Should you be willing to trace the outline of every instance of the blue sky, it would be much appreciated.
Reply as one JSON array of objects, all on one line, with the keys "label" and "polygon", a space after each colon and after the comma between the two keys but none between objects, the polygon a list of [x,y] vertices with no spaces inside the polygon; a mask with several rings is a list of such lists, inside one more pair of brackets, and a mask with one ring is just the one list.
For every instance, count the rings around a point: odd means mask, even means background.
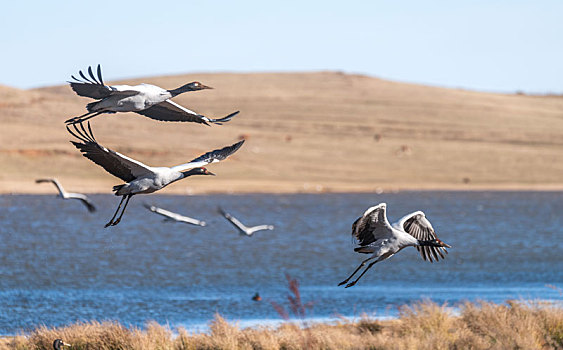
[{"label": "blue sky", "polygon": [[102,64],[106,80],[121,78],[197,72],[311,71],[332,70],[365,74],[392,80],[486,91],[513,92],[518,90],[535,93],[563,93],[563,0],[517,1],[465,1],[289,1],[277,2],[255,1],[140,1],[13,1],[3,3],[0,13],[0,28],[3,33],[0,60],[0,84],[23,88],[62,84],[73,74],[89,65]]}]

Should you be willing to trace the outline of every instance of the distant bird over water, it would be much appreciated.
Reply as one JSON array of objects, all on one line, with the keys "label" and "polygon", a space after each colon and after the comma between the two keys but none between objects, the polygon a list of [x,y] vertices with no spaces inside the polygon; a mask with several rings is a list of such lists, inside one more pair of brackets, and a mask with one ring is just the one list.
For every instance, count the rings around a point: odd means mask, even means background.
[{"label": "distant bird over water", "polygon": [[255,232],[263,230],[271,230],[275,229],[273,225],[263,225],[248,227],[243,224],[237,219],[228,213],[223,210],[222,208],[218,208],[218,211],[234,226],[238,229],[241,234],[248,236],[252,236]]},{"label": "distant bird over water", "polygon": [[81,201],[85,205],[89,212],[95,212],[96,208],[87,196],[83,194],[77,193],[72,193],[66,192],[62,186],[58,181],[59,180],[52,178],[47,179],[38,179],[34,182],[39,183],[47,183],[45,182],[53,183],[59,191],[59,196],[63,199],[76,199]]},{"label": "distant bird over water", "polygon": [[62,350],[62,347],[71,347],[71,345],[67,343],[66,343],[61,339],[56,339],[53,343],[53,349],[56,350]]},{"label": "distant bird over water", "polygon": [[258,292],[256,292],[254,296],[252,298],[253,301],[261,301],[262,299],[262,298]]},{"label": "distant bird over water", "polygon": [[[113,187],[116,196],[123,196],[112,219],[104,226],[117,225],[120,221],[131,197],[136,194],[143,194],[155,192],[174,182],[193,175],[215,175],[202,166],[221,161],[237,151],[242,145],[244,140],[220,149],[208,152],[187,163],[171,167],[152,167],[100,145],[95,139],[89,123],[87,131],[81,122],[79,128],[73,124],[74,132],[67,126],[67,131],[81,142],[70,141],[74,146],[82,152],[83,156],[104,168],[107,172],[127,182]],[[126,201],[120,216],[115,219],[125,199]]]},{"label": "distant bird over water", "polygon": [[102,113],[134,112],[159,121],[192,122],[209,125],[209,123],[220,124],[227,122],[239,112],[234,112],[221,119],[212,119],[199,114],[173,102],[169,99],[185,92],[212,89],[196,81],[171,90],[167,90],[151,84],[142,84],[133,86],[125,85],[108,86],[103,83],[100,64],[97,68],[97,79],[90,66],[88,70],[89,78],[80,70],[79,74],[82,79],[71,76],[74,81],[69,82],[73,90],[80,96],[88,97],[98,100],[87,105],[88,113],[66,120],[67,125],[83,122]]},{"label": "distant bird over water", "polygon": [[173,221],[185,223],[200,226],[206,226],[206,222],[189,217],[178,214],[152,205],[144,204],[145,207],[150,211],[165,217],[165,221]]},{"label": "distant bird over water", "polygon": [[[376,263],[387,259],[406,247],[413,246],[417,248],[423,259],[432,262],[433,257],[437,262],[440,256],[444,260],[443,252],[447,254],[446,248],[452,247],[438,239],[432,226],[421,210],[407,215],[391,226],[387,220],[385,203],[381,203],[366,210],[364,214],[353,223],[352,230],[352,235],[357,239],[360,246],[353,250],[359,253],[372,254],[368,259],[364,260],[350,276],[339,284],[339,286],[347,283],[346,288],[355,285],[362,276]],[[360,275],[357,279],[350,283],[347,282],[369,261],[375,259]]]}]

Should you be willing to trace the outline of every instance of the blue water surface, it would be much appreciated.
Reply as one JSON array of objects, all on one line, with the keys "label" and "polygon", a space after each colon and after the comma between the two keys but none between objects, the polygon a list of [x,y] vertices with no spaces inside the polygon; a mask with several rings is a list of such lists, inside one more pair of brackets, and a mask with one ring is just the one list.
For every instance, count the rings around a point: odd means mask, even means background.
[{"label": "blue water surface", "polygon": [[[155,195],[134,197],[119,226],[103,229],[120,199],[109,195],[92,195],[99,212],[90,215],[80,203],[61,200],[52,195],[0,195],[0,334],[11,334],[32,329],[38,325],[57,326],[88,320],[117,320],[127,325],[143,326],[149,319],[172,326],[197,327],[210,321],[216,312],[231,320],[245,322],[267,322],[281,318],[270,301],[287,306],[287,274],[299,281],[302,300],[314,303],[307,316],[314,318],[356,317],[364,312],[381,317],[396,316],[399,306],[423,299],[454,305],[467,300],[504,301],[517,298],[563,301],[563,194],[559,192],[405,192],[401,193],[367,194],[222,195],[184,196]],[[351,273],[366,256],[353,252],[354,244],[350,236],[352,222],[369,207],[387,201],[389,221],[393,222],[409,212],[423,209],[441,239],[453,246],[445,260],[437,263],[424,262],[414,248],[408,248],[390,259],[374,266],[355,287],[346,289],[336,285]],[[141,206],[145,202],[206,221],[206,228],[166,222]],[[219,205],[249,225],[274,224],[276,230],[259,232],[252,237],[241,236],[216,212]],[[264,298],[260,303],[250,300],[256,291]]]}]

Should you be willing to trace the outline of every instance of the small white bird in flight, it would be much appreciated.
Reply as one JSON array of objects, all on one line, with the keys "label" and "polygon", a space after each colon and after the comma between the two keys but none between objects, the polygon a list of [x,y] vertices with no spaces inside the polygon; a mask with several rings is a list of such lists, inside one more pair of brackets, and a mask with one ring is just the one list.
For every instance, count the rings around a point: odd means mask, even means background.
[{"label": "small white bird in flight", "polygon": [[88,97],[99,100],[86,105],[88,112],[80,116],[68,119],[64,123],[71,124],[79,123],[103,113],[134,112],[159,121],[194,122],[209,125],[209,123],[220,124],[227,122],[240,111],[236,111],[221,119],[211,119],[188,109],[169,99],[185,92],[212,88],[197,82],[191,82],[176,89],[168,90],[149,84],[142,84],[133,86],[125,85],[118,85],[110,86],[103,83],[100,64],[97,69],[97,80],[89,66],[88,70],[89,78],[80,70],[79,73],[82,79],[71,76],[74,81],[69,82],[73,90],[80,96]]},{"label": "small white bird in flight", "polygon": [[165,221],[173,221],[185,223],[200,226],[206,226],[206,222],[196,219],[178,214],[152,205],[144,204],[145,207],[150,211],[165,217]]},{"label": "small white bird in flight", "polygon": [[[67,131],[81,142],[70,141],[74,146],[82,152],[83,156],[104,168],[108,172],[126,182],[125,184],[117,185],[112,188],[116,196],[122,196],[121,201],[113,217],[105,226],[118,225],[131,197],[136,194],[145,194],[157,191],[174,182],[193,175],[215,175],[202,166],[223,160],[238,150],[242,145],[244,140],[223,148],[208,152],[187,163],[171,167],[152,167],[100,145],[95,139],[88,121],[88,132],[80,122],[80,129],[74,124],[74,132],[67,126]],[[125,199],[127,199],[119,218],[115,219]]]},{"label": "small white bird in flight", "polygon": [[50,179],[38,179],[34,182],[39,183],[44,183],[49,182],[54,184],[58,190],[59,196],[63,199],[76,199],[81,201],[85,205],[89,212],[95,212],[96,208],[87,196],[83,194],[77,193],[72,193],[66,192],[62,186],[57,179],[53,179],[49,178]]},{"label": "small white bird in flight", "polygon": [[[352,227],[352,234],[360,245],[353,250],[359,253],[372,254],[368,259],[364,260],[350,276],[339,284],[339,286],[347,283],[346,288],[355,285],[362,276],[376,263],[387,259],[406,247],[413,246],[417,248],[423,259],[432,262],[433,257],[437,262],[440,256],[444,260],[443,252],[447,254],[446,248],[452,247],[438,239],[430,222],[426,219],[425,214],[421,211],[414,212],[405,216],[392,226],[388,222],[386,214],[386,203],[381,203],[366,210],[364,214],[355,221]],[[376,259],[363,271],[357,279],[350,283],[347,282],[371,259]]]},{"label": "small white bird in flight", "polygon": [[234,226],[238,229],[241,234],[248,236],[252,236],[255,232],[263,230],[271,230],[275,229],[273,225],[260,225],[252,227],[248,227],[243,224],[237,219],[228,213],[223,210],[222,208],[218,208],[218,211]]}]

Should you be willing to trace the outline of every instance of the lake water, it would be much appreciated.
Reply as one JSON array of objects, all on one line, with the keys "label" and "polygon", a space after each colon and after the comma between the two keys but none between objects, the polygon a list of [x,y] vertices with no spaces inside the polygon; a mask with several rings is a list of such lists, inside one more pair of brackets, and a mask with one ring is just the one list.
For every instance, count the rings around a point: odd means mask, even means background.
[{"label": "lake water", "polygon": [[[80,203],[59,200],[53,195],[0,195],[0,334],[11,334],[31,329],[38,325],[59,326],[82,320],[117,320],[125,324],[143,326],[148,319],[173,326],[182,325],[190,329],[202,327],[217,313],[244,325],[281,319],[269,301],[285,305],[288,292],[285,273],[299,280],[303,301],[315,303],[308,316],[317,319],[330,319],[338,316],[355,317],[364,312],[380,317],[397,316],[398,306],[425,298],[454,305],[465,300],[485,300],[497,302],[518,298],[562,301],[563,275],[563,192],[404,192],[395,194],[243,195],[172,196],[153,195],[133,197],[122,222],[118,226],[104,229],[120,198],[108,195],[91,196],[99,209],[95,214],[88,213]],[[345,289],[336,285],[351,273],[366,256],[352,252],[351,225],[367,208],[380,202],[387,202],[389,220],[393,222],[409,212],[423,209],[441,239],[453,246],[445,260],[435,263],[424,262],[414,248],[408,248],[390,259],[374,266],[355,287]],[[275,225],[275,231],[258,232],[254,237],[241,236],[216,211],[219,205],[249,225],[266,223]],[[166,222],[142,206],[145,202],[207,221],[207,228]],[[256,291],[263,297],[262,303],[250,300]]]}]

